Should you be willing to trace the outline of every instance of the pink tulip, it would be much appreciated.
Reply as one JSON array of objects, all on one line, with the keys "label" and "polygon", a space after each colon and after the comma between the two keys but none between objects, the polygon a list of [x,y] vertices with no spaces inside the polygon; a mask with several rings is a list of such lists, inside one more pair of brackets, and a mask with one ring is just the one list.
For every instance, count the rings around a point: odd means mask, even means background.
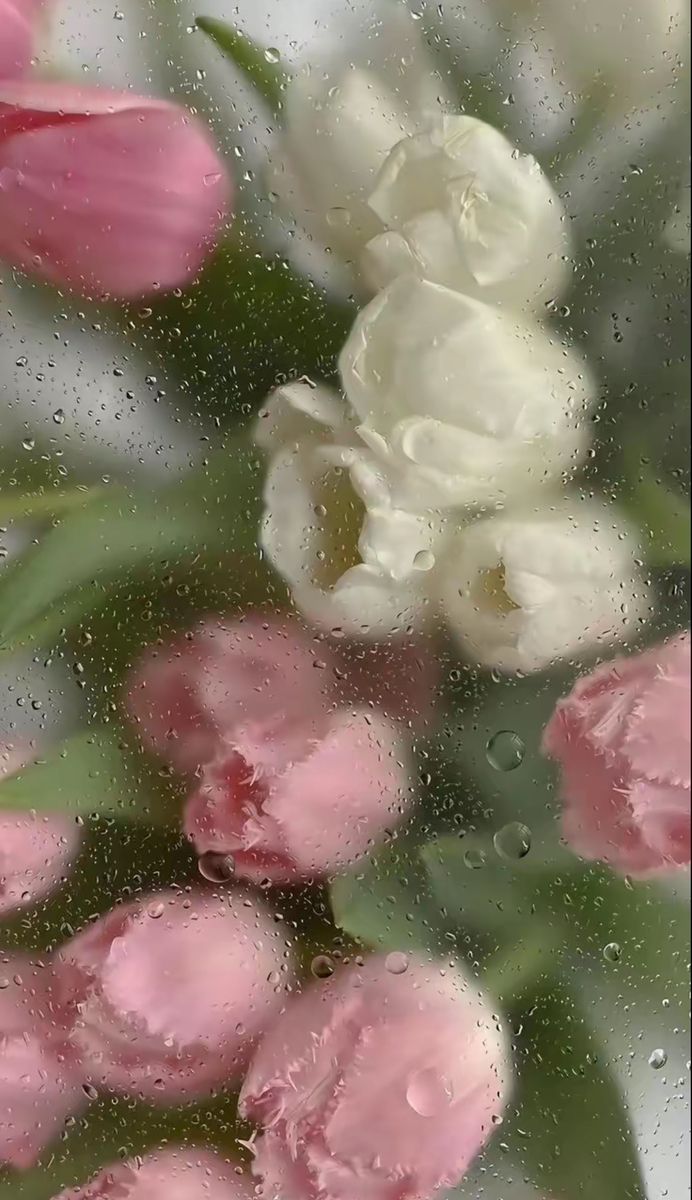
[{"label": "pink tulip", "polygon": [[264,1126],[255,1146],[254,1173],[260,1177],[262,1200],[425,1200],[440,1188],[456,1185],[490,1135],[502,1112],[508,1087],[506,1038],[476,984],[440,964],[409,960],[402,954],[372,957],[364,966],[346,969],[304,991],[269,1029],[254,1056],[241,1093],[240,1112]]},{"label": "pink tulip", "polygon": [[691,799],[690,794],[690,635],[685,633],[656,648],[608,663],[578,681],[570,694],[560,702],[544,733],[543,750],[561,763],[565,837],[574,850],[584,858],[604,861],[623,873],[642,875],[683,867],[690,864]]},{"label": "pink tulip", "polygon": [[66,1031],[85,1077],[97,1086],[101,1085],[166,1103],[206,1092],[243,1069],[253,1042],[280,1007],[289,985],[290,956],[282,929],[260,903],[240,892],[222,896],[168,891],[116,908],[70,941],[61,951],[55,964],[58,1008],[67,1012]]},{"label": "pink tulip", "polygon": [[343,710],[321,721],[300,718],[249,724],[237,731],[234,738],[202,772],[201,784],[186,803],[185,830],[200,854],[214,853],[231,856],[236,873],[248,879],[287,882],[309,879],[342,870],[368,852],[387,827],[395,825],[410,801],[407,771],[403,763],[401,739],[396,726],[373,710]]},{"label": "pink tulip", "polygon": [[42,5],[42,0],[0,0],[0,80],[7,80],[20,74],[29,64],[33,49],[34,25],[38,11]]},{"label": "pink tulip", "polygon": [[193,279],[218,234],[230,192],[227,177],[206,129],[194,116],[172,103],[122,93],[83,89],[61,83],[23,82],[0,85],[0,256],[13,266],[79,292],[128,298],[181,285]]},{"label": "pink tulip", "polygon": [[221,744],[243,723],[268,719],[298,709],[305,716],[318,716],[331,708],[330,688],[334,666],[330,653],[290,619],[255,615],[227,622],[211,618],[171,646],[148,651],[128,682],[126,703],[144,743],[181,770],[192,772],[215,757]]},{"label": "pink tulip", "polygon": [[[20,905],[32,903],[44,896],[59,884],[78,848],[80,837],[79,829],[72,818],[62,814],[44,814],[0,808],[0,915],[10,912]],[[0,758],[0,783],[20,769],[25,761],[25,755],[15,750],[8,750]]]},{"label": "pink tulip", "polygon": [[232,1166],[218,1154],[203,1148],[192,1146],[163,1149],[139,1159],[113,1164],[83,1187],[69,1188],[54,1200],[159,1200],[251,1200],[251,1190]]},{"label": "pink tulip", "polygon": [[34,1164],[44,1147],[58,1135],[66,1118],[80,1109],[86,1102],[86,1097],[62,1040],[60,1030],[53,1024],[47,986],[43,978],[48,971],[33,966],[27,957],[0,954],[0,1161],[16,1168],[28,1168]]}]

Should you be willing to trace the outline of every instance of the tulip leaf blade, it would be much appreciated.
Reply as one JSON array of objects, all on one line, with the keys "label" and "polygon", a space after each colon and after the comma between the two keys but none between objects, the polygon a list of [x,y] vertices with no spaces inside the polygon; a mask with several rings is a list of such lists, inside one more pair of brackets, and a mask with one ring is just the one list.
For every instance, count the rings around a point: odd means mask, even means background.
[{"label": "tulip leaf blade", "polygon": [[520,1023],[521,1032],[517,1040],[516,1071],[519,1083],[512,1108],[516,1115],[504,1120],[502,1141],[510,1157],[521,1166],[522,1173],[541,1189],[560,1200],[581,1200],[588,1195],[604,1200],[645,1200],[646,1192],[640,1169],[636,1143],[618,1081],[606,1061],[607,1049],[590,1031],[580,1005],[566,985],[553,981],[549,987],[534,996]]},{"label": "tulip leaf blade", "polygon": [[225,57],[241,70],[255,88],[275,111],[280,110],[283,87],[286,78],[285,74],[270,58],[271,51],[264,51],[253,42],[247,35],[226,22],[212,17],[200,16],[195,19],[195,26],[211,40]]},{"label": "tulip leaf blade", "polygon": [[0,810],[48,812],[60,812],[72,816],[106,814],[123,819],[138,819],[154,823],[170,815],[173,805],[166,802],[172,785],[163,786],[146,760],[125,744],[114,728],[103,727],[80,732],[14,774],[0,781]]},{"label": "tulip leaf blade", "polygon": [[110,587],[137,573],[152,573],[192,561],[196,555],[213,547],[240,547],[256,537],[259,504],[254,455],[241,438],[177,486],[150,493],[114,489],[98,494],[82,508],[71,509],[38,537],[37,544],[10,564],[0,576],[0,650],[9,651],[37,641],[46,646],[61,629],[67,629],[104,603]]},{"label": "tulip leaf blade", "polygon": [[629,471],[630,485],[622,501],[640,527],[647,562],[653,567],[689,566],[692,537],[692,520],[689,498],[673,488],[640,460],[638,467]]}]

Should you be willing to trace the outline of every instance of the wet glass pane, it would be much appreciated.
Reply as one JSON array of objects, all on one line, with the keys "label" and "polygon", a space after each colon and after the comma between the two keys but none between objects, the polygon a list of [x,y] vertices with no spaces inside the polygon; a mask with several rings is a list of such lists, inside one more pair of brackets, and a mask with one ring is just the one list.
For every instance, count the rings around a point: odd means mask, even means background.
[{"label": "wet glass pane", "polygon": [[198,0],[0,0],[0,1200],[668,1200],[689,1194],[690,535],[688,297],[690,213],[688,0]]}]

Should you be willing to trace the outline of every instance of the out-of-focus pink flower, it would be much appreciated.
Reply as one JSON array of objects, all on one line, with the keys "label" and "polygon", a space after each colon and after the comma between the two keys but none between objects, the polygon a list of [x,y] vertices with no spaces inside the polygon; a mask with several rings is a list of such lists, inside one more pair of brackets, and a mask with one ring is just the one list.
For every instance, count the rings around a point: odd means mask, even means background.
[{"label": "out-of-focus pink flower", "polygon": [[66,1118],[86,1104],[86,1097],[62,1040],[60,1030],[53,1025],[45,976],[48,969],[33,966],[26,956],[0,954],[0,1161],[16,1168],[28,1168],[37,1160],[42,1150],[59,1132]]},{"label": "out-of-focus pink flower", "polygon": [[256,1144],[254,1171],[261,1179],[262,1200],[428,1200],[439,1187],[455,1185],[488,1138],[503,1109],[509,1082],[505,1035],[477,987],[454,970],[396,955],[372,957],[364,966],[347,969],[305,991],[269,1029],[256,1052],[241,1092],[241,1112],[265,1127]]},{"label": "out-of-focus pink flower", "polygon": [[266,878],[276,882],[291,882],[339,871],[366,853],[387,828],[397,824],[411,797],[401,738],[395,724],[371,710],[341,711],[322,721],[302,720],[256,723],[244,726],[203,772],[200,786],[189,798],[185,814],[185,830],[200,854],[212,852],[231,855],[237,874],[255,880]]},{"label": "out-of-focus pink flower", "polygon": [[282,1005],[290,982],[290,955],[280,926],[257,900],[237,891],[226,895],[163,892],[115,909],[62,947],[55,964],[58,1008],[66,1013],[67,1034],[84,1074],[91,1082],[165,1103],[208,1091],[243,1069],[253,1042]]},{"label": "out-of-focus pink flower", "polygon": [[578,681],[570,694],[560,702],[544,733],[543,750],[561,763],[565,837],[574,850],[584,858],[605,861],[621,872],[641,875],[678,868],[690,864],[691,797],[690,788],[690,635],[685,633],[664,644],[631,657],[614,659]]},{"label": "out-of-focus pink flower", "polygon": [[29,65],[33,47],[34,26],[38,12],[42,5],[43,0],[0,0],[0,80],[10,79],[21,73]]},{"label": "out-of-focus pink flower", "polygon": [[229,183],[214,145],[202,124],[186,110],[168,102],[109,91],[83,89],[60,83],[20,82],[0,85],[0,256],[13,266],[83,293],[133,297],[187,283],[195,275],[217,237],[229,196]]},{"label": "out-of-focus pink flower", "polygon": [[2,810],[0,814],[0,913],[5,913],[20,905],[36,901],[57,886],[76,850],[79,840],[79,832],[73,820],[60,816]]},{"label": "out-of-focus pink flower", "polygon": [[330,651],[314,640],[294,620],[253,615],[226,623],[219,619],[207,619],[193,632],[169,646],[149,651],[128,680],[126,701],[130,714],[144,740],[153,750],[184,771],[194,771],[215,757],[223,741],[246,723],[299,711],[305,718],[326,713],[331,706],[330,689],[334,666]]},{"label": "out-of-focus pink flower", "polygon": [[67,1189],[54,1200],[251,1200],[251,1191],[248,1185],[221,1156],[207,1149],[193,1146],[161,1149],[140,1159],[114,1164],[106,1169],[84,1186]]},{"label": "out-of-focus pink flower", "polygon": [[[0,808],[0,916],[23,904],[34,902],[57,886],[77,850],[80,839],[79,829],[72,818],[62,814],[44,814]],[[25,761],[24,755],[17,751],[7,751],[0,756],[0,783],[21,768]]]}]

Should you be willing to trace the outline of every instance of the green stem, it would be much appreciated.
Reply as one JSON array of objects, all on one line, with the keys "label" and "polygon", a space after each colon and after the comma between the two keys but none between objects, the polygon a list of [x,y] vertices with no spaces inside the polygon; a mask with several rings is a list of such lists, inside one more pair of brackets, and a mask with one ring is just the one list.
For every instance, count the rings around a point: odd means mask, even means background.
[{"label": "green stem", "polygon": [[523,937],[521,941],[514,942],[490,961],[483,971],[483,982],[488,991],[497,998],[505,1009],[512,1009],[530,992],[534,991],[539,980],[554,971],[556,952],[563,943],[562,929],[556,930],[552,924],[540,923],[532,931],[530,936]]},{"label": "green stem", "polygon": [[286,74],[274,65],[271,59],[267,57],[270,51],[265,52],[250,39],[232,26],[215,18],[200,16],[195,21],[196,27],[212,40],[224,56],[232,62],[244,73],[251,83],[262,95],[275,113],[281,109],[282,94],[286,81]]}]

